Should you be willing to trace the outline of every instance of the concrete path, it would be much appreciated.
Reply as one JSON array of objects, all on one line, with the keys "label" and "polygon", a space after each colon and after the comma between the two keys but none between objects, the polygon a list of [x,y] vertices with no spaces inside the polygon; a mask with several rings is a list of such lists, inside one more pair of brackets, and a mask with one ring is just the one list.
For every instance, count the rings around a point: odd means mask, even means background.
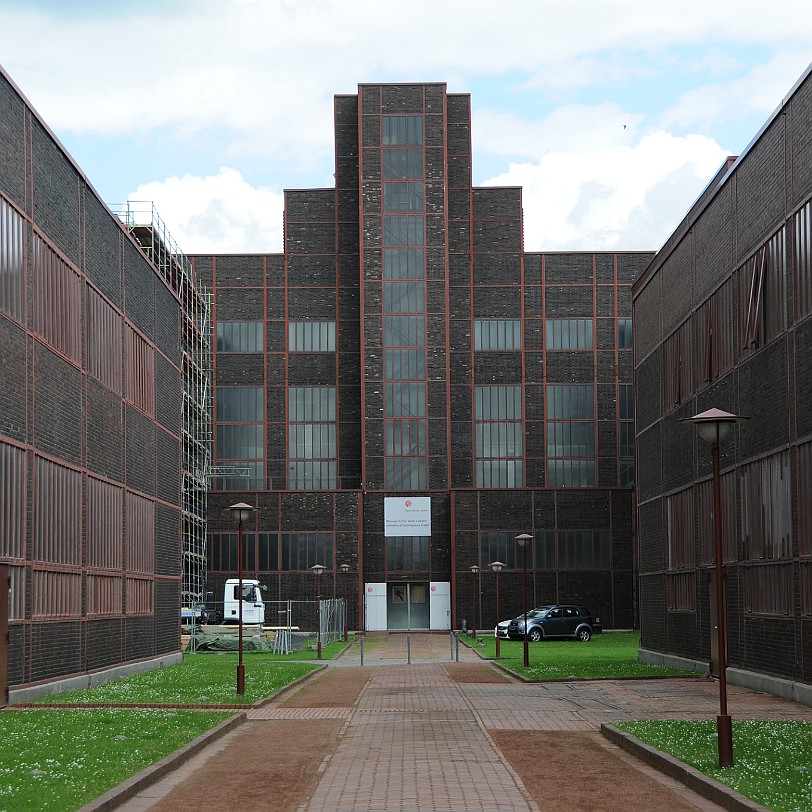
[{"label": "concrete path", "polygon": [[[186,763],[173,774],[121,807],[129,812],[141,812],[157,805],[162,809],[181,809],[183,781],[205,786],[214,756],[221,757],[238,737],[255,736],[257,745],[240,750],[256,753],[254,765],[240,764],[242,782],[254,771],[260,783],[272,749],[280,746],[266,722],[312,724],[317,720],[334,720],[341,725],[333,750],[323,755],[315,791],[296,809],[302,812],[396,811],[403,812],[544,812],[557,806],[545,806],[534,788],[529,789],[494,740],[509,735],[574,735],[591,737],[591,747],[603,752],[628,774],[655,787],[664,809],[711,811],[721,809],[674,781],[638,762],[598,736],[601,723],[646,718],[714,718],[718,708],[718,686],[703,679],[640,680],[526,684],[515,681],[494,681],[493,666],[482,662],[469,648],[460,646],[459,663],[477,663],[484,679],[471,681],[470,665],[464,681],[454,680],[456,654],[445,635],[396,634],[365,641],[364,668],[370,675],[353,707],[292,707],[277,703],[248,711],[249,721]],[[729,706],[734,719],[812,719],[812,708],[729,686]],[[361,650],[357,645],[328,668],[359,667]],[[601,809],[601,799],[596,797],[577,809]],[[574,775],[590,776],[590,764],[561,779],[571,781]],[[279,809],[269,797],[266,807],[252,803],[252,811]]]}]

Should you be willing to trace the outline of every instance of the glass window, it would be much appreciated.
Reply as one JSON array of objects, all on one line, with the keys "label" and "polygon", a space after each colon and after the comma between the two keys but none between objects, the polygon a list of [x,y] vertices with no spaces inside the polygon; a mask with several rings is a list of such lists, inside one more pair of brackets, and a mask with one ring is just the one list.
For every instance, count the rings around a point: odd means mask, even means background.
[{"label": "glass window", "polygon": [[551,487],[588,487],[596,485],[595,457],[594,386],[576,384],[572,385],[547,385],[547,484]]},{"label": "glass window", "polygon": [[295,321],[288,324],[288,348],[290,352],[331,352],[335,350],[335,321]]},{"label": "glass window", "polygon": [[423,159],[423,149],[400,149],[384,148],[383,153],[383,180],[424,178]]},{"label": "glass window", "polygon": [[429,537],[386,537],[386,569],[391,572],[418,571],[429,571]]},{"label": "glass window", "polygon": [[336,393],[335,387],[291,387],[288,392],[289,399],[288,450],[288,487],[295,490],[318,490],[333,489],[337,487],[337,458]]},{"label": "glass window", "polygon": [[398,145],[411,146],[423,144],[423,117],[419,115],[387,115],[382,117],[383,146]]},{"label": "glass window", "polygon": [[252,322],[242,322],[227,321],[216,323],[216,348],[218,352],[227,353],[258,353],[264,350],[264,323],[260,321]]},{"label": "glass window", "polygon": [[420,215],[384,215],[384,232],[383,237],[385,246],[419,246],[424,245],[424,217]]},{"label": "glass window", "polygon": [[221,460],[227,459],[231,460],[244,459],[262,459],[264,455],[264,426],[260,424],[218,424],[216,429],[217,451],[217,457]]},{"label": "glass window", "polygon": [[281,537],[282,558],[281,567],[282,571],[308,571],[313,565],[320,564],[326,566],[329,570],[333,570],[333,533],[283,533]]},{"label": "glass window", "polygon": [[427,461],[425,457],[393,457],[385,459],[385,481],[387,489],[398,490],[418,490],[427,488]]},{"label": "glass window", "polygon": [[424,347],[426,343],[425,332],[425,318],[421,316],[395,316],[385,315],[384,320],[384,333],[383,342],[385,347],[410,346]]},{"label": "glass window", "polygon": [[426,376],[425,349],[385,349],[385,379],[390,380],[424,380]]},{"label": "glass window", "polygon": [[618,349],[632,349],[633,345],[632,324],[632,319],[619,319],[617,327],[618,331]]},{"label": "glass window", "polygon": [[558,568],[563,570],[610,569],[611,563],[611,535],[609,531],[599,530],[558,530]]},{"label": "glass window", "polygon": [[572,384],[574,385],[547,385],[547,417],[551,420],[594,420],[594,389],[592,385]]},{"label": "glass window", "polygon": [[523,483],[523,435],[521,386],[484,386],[475,388],[474,419],[475,480],[477,487],[508,488],[521,487]]},{"label": "glass window", "polygon": [[384,248],[383,257],[384,261],[383,274],[383,279],[401,279],[408,280],[424,278],[424,252],[422,248],[388,248]]},{"label": "glass window", "polygon": [[385,383],[385,405],[387,417],[426,417],[426,384],[422,381],[412,383]]},{"label": "glass window", "polygon": [[383,187],[384,212],[418,212],[424,210],[424,184],[420,182],[384,182]]},{"label": "glass window", "polygon": [[390,456],[405,456],[424,455],[427,449],[426,440],[426,433],[427,429],[425,420],[384,420],[385,430],[385,455]]},{"label": "glass window", "polygon": [[264,392],[262,387],[219,387],[215,389],[216,409],[216,418],[218,422],[252,423],[264,421]]},{"label": "glass window", "polygon": [[384,282],[384,313],[425,313],[425,283],[407,282]]},{"label": "glass window", "polygon": [[618,388],[618,416],[620,420],[633,420],[634,414],[633,388],[631,384],[620,384]]},{"label": "glass window", "polygon": [[519,319],[501,320],[493,319],[489,320],[474,320],[474,350],[521,350],[521,323]]},{"label": "glass window", "polygon": [[336,387],[290,387],[288,391],[289,417],[289,422],[313,422],[336,421]]},{"label": "glass window", "polygon": [[593,350],[593,319],[546,319],[546,344],[548,350]]}]

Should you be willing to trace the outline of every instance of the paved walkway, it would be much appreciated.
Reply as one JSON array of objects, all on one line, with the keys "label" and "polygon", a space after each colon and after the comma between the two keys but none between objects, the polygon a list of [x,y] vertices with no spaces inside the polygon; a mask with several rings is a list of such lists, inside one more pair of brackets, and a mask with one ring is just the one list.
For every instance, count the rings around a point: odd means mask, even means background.
[{"label": "paved walkway", "polygon": [[[369,666],[369,676],[353,707],[291,707],[278,703],[248,711],[249,721],[180,767],[177,771],[120,808],[133,812],[141,812],[164,800],[162,808],[177,809],[170,795],[183,781],[206,782],[209,759],[228,750],[230,738],[257,735],[257,747],[242,750],[256,753],[254,764],[241,764],[243,782],[254,770],[258,782],[268,763],[269,751],[285,744],[268,738],[260,745],[264,721],[291,720],[306,725],[325,719],[340,720],[341,726],[333,751],[323,755],[318,784],[299,812],[367,812],[434,810],[441,812],[536,812],[558,808],[540,805],[493,739],[510,731],[539,736],[568,731],[592,737],[592,747],[612,752],[611,757],[638,778],[660,787],[663,808],[711,811],[720,809],[678,783],[643,765],[597,735],[601,723],[644,718],[714,718],[718,710],[718,685],[702,679],[676,679],[526,684],[514,681],[494,681],[493,667],[481,661],[472,650],[460,645],[459,663],[478,663],[475,671],[468,665],[464,680],[454,680],[456,653],[446,635],[393,634],[386,637],[368,637],[364,649],[364,673]],[[729,685],[729,707],[734,719],[812,719],[811,708]],[[354,645],[343,657],[329,663],[329,669],[360,666],[360,646]],[[590,765],[581,765],[563,780],[590,773]],[[599,798],[577,809],[603,809]],[[269,798],[267,807],[252,805],[251,810],[278,809]]]}]

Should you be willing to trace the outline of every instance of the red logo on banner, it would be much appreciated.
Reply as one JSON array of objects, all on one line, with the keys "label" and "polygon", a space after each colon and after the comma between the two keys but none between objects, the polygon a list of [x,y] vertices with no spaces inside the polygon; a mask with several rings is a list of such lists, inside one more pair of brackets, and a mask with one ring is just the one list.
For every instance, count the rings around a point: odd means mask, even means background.
[{"label": "red logo on banner", "polygon": [[434,586],[431,587],[431,592],[436,592],[437,588]]},{"label": "red logo on banner", "polygon": [[407,507],[411,507],[412,503],[411,500],[406,500],[405,502],[405,506]]},{"label": "red logo on banner", "polygon": [[367,588],[368,593],[371,593],[375,590],[371,586]]}]

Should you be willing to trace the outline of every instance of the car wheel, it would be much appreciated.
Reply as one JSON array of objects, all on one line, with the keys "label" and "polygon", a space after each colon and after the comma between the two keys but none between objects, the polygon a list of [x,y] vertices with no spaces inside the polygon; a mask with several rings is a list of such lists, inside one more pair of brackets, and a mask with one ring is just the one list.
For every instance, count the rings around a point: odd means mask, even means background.
[{"label": "car wheel", "polygon": [[543,631],[539,628],[531,628],[528,633],[528,639],[533,642],[540,642],[543,638]]},{"label": "car wheel", "polygon": [[591,638],[591,631],[587,628],[581,628],[577,633],[577,639],[583,642],[588,642]]}]

